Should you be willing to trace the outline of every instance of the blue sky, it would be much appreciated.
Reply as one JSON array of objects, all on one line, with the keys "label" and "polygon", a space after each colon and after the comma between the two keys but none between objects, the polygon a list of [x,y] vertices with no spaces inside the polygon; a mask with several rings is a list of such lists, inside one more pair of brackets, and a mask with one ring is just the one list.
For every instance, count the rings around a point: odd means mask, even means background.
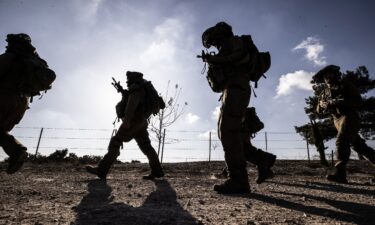
[{"label": "blue sky", "polygon": [[[250,105],[255,106],[267,132],[291,132],[280,137],[275,134],[269,138],[281,142],[272,142],[269,150],[281,157],[304,157],[305,151],[298,135],[293,134],[295,125],[306,123],[307,118],[303,111],[304,99],[312,93],[309,81],[313,73],[327,64],[338,64],[344,70],[350,70],[362,65],[366,65],[372,75],[375,70],[375,31],[373,24],[375,5],[374,1],[294,1],[290,0],[278,1],[265,0],[235,1],[187,1],[167,0],[155,1],[77,0],[55,1],[32,0],[28,1],[0,0],[0,50],[6,50],[5,34],[22,32],[30,34],[34,45],[39,53],[57,73],[58,77],[51,90],[40,101],[36,99],[19,126],[25,127],[72,128],[99,128],[105,131],[65,130],[48,129],[43,135],[57,138],[43,139],[40,145],[46,147],[57,146],[73,148],[76,154],[104,154],[105,151],[83,150],[87,147],[105,149],[110,135],[115,114],[114,106],[120,97],[110,84],[112,76],[123,81],[126,70],[137,70],[145,73],[145,78],[151,80],[160,92],[165,92],[168,80],[173,84],[178,83],[182,88],[181,102],[186,100],[189,104],[183,117],[169,129],[169,136],[193,141],[167,146],[167,156],[171,158],[203,158],[207,156],[206,132],[216,129],[215,111],[219,105],[217,94],[211,92],[201,71],[204,64],[195,57],[202,50],[201,35],[204,30],[220,21],[225,21],[232,25],[235,34],[251,34],[260,51],[270,51],[273,65],[255,91],[258,97],[252,96]],[[33,137],[39,134],[39,129],[16,129],[12,132],[17,136],[30,137],[21,139],[33,153],[37,140]],[[124,146],[135,151],[122,152],[120,158],[126,160],[143,157],[134,144]],[[262,134],[255,143],[265,148]],[[82,137],[86,140],[61,139],[56,137]],[[217,149],[215,157],[222,158],[222,151]],[[87,140],[93,137],[102,138],[97,142]],[[42,153],[49,154],[53,149],[45,148]],[[293,140],[297,142],[287,142],[280,139]],[[197,132],[182,133],[186,130]]]}]

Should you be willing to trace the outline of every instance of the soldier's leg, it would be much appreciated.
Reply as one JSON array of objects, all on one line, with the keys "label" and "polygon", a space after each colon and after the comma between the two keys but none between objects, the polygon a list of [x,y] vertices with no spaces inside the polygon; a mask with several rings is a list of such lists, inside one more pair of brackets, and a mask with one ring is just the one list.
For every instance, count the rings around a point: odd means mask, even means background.
[{"label": "soldier's leg", "polygon": [[28,107],[28,100],[26,97],[22,97],[18,95],[0,95],[0,145],[4,150],[9,157],[9,161],[7,171],[7,173],[11,174],[17,172],[22,166],[24,161],[27,157],[27,148],[23,145],[13,136],[8,133],[13,129],[15,125],[19,123],[23,117]]},{"label": "soldier's leg", "polygon": [[100,174],[99,178],[107,177],[105,176],[109,173],[110,169],[120,154],[120,149],[122,145],[122,140],[119,138],[115,136],[113,137],[112,137],[108,146],[108,152],[104,155],[103,159],[99,162],[98,167],[98,169]]},{"label": "soldier's leg", "polygon": [[224,150],[224,155],[228,170],[229,179],[223,185],[215,185],[214,189],[220,193],[246,193],[250,191],[246,169],[246,165],[241,134],[240,131],[241,125],[241,121],[249,101],[249,94],[246,90],[236,89],[227,89],[224,94],[223,103],[219,120],[219,134]]},{"label": "soldier's leg", "polygon": [[15,154],[20,151],[25,151],[28,149],[18,141],[15,137],[11,135],[7,132],[0,132],[0,146],[4,149],[5,153],[9,156],[11,156]]},{"label": "soldier's leg", "polygon": [[259,149],[254,146],[250,143],[248,146],[247,150],[245,150],[246,160],[251,163],[257,166],[261,166],[262,164],[267,163],[267,161],[272,159],[276,156],[272,154],[264,151],[261,149]]},{"label": "soldier's leg", "polygon": [[147,126],[139,132],[134,138],[142,152],[147,156],[151,170],[151,172],[149,175],[142,177],[145,179],[151,179],[161,177],[165,176],[164,175],[159,159],[155,150],[152,146],[151,143],[148,132],[147,131]]},{"label": "soldier's leg", "polygon": [[341,116],[340,118],[334,120],[335,126],[338,131],[337,135],[336,144],[336,152],[338,160],[338,161],[335,165],[336,172],[334,174],[330,175],[327,176],[327,179],[331,181],[342,183],[347,183],[346,174],[346,164],[348,163],[350,156],[351,152],[350,147],[350,139],[351,141],[353,134],[352,136],[354,126],[351,126],[350,120],[345,116]]},{"label": "soldier's leg", "polygon": [[104,156],[102,160],[99,163],[97,167],[93,167],[89,166],[85,169],[90,173],[97,175],[100,179],[105,179],[110,170],[110,169],[120,154],[120,149],[122,145],[123,142],[128,142],[133,139],[135,135],[139,130],[139,123],[133,123],[129,128],[125,128],[123,124],[121,124],[116,135],[112,137],[109,143],[108,147],[108,151]]},{"label": "soldier's leg", "polygon": [[8,174],[12,174],[18,171],[22,166],[24,162],[27,157],[27,148],[18,141],[15,137],[11,135],[7,132],[2,132],[0,135],[0,146],[3,147],[3,148],[7,155],[9,155],[9,161],[7,171]]},{"label": "soldier's leg", "polygon": [[368,159],[372,164],[375,164],[375,150],[370,147],[366,144],[365,140],[363,139],[357,134],[355,138],[352,142],[353,151],[354,149],[358,154],[362,155]]},{"label": "soldier's leg", "polygon": [[256,165],[258,170],[258,176],[255,182],[259,184],[263,182],[267,179],[272,178],[274,175],[272,170],[271,169],[273,166],[276,160],[276,156],[270,153],[264,151],[253,146],[250,141],[247,145],[247,150],[245,150],[246,159],[247,161]]}]

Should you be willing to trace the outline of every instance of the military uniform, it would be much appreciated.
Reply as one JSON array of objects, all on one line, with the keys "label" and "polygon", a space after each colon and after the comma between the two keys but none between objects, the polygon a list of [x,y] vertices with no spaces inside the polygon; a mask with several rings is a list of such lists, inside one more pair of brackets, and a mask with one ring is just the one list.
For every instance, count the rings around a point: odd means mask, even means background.
[{"label": "military uniform", "polygon": [[[326,87],[323,91],[320,97],[322,99],[336,99],[325,109],[318,104],[317,111],[319,114],[328,109],[333,119],[334,125],[338,132],[336,138],[336,151],[339,162],[335,164],[336,170],[336,174],[326,177],[334,181],[346,182],[346,165],[349,160],[351,151],[350,147],[352,146],[353,150],[365,156],[370,161],[375,165],[375,152],[373,149],[366,145],[365,140],[360,137],[358,133],[360,128],[360,123],[358,111],[362,104],[362,99],[359,92],[355,86],[347,82],[345,82],[339,79],[335,85],[331,87]],[[331,72],[330,69],[333,66],[328,66],[321,71],[326,72]],[[323,77],[325,73],[320,72]]]},{"label": "military uniform", "polygon": [[252,145],[251,140],[251,135],[253,134],[247,131],[243,131],[242,134],[244,153],[246,161],[251,163],[257,166],[258,172],[258,176],[256,180],[257,183],[259,184],[266,180],[267,179],[273,177],[273,173],[271,169],[275,162],[276,158],[276,156],[270,153],[266,152],[261,149],[259,149]]},{"label": "military uniform", "polygon": [[[227,77],[227,81],[222,92],[220,113],[218,123],[218,134],[224,150],[225,160],[228,170],[229,179],[223,184],[214,186],[214,190],[220,193],[245,193],[250,192],[246,167],[245,156],[243,148],[243,141],[241,133],[241,123],[250,100],[251,90],[250,92],[249,78],[246,72],[246,68],[242,62],[247,62],[249,58],[246,47],[239,36],[232,36],[230,27],[229,35],[220,38],[220,43],[215,45],[219,51],[217,55],[207,56],[208,57],[204,60],[210,64],[220,66]],[[215,26],[220,32],[221,26],[231,27],[224,23],[220,23]]]},{"label": "military uniform", "polygon": [[[275,162],[276,156],[270,153],[266,152],[261,149],[259,149],[252,145],[251,140],[256,132],[260,131],[264,126],[257,116],[255,112],[255,108],[251,107],[246,109],[246,115],[241,125],[241,132],[244,155],[247,162],[251,163],[257,166],[258,172],[258,176],[256,182],[259,184],[269,178],[273,177],[273,173],[271,169]],[[222,173],[226,178],[228,174],[227,167],[225,167]]]},{"label": "military uniform", "polygon": [[36,54],[35,49],[31,44],[31,40],[29,36],[25,34],[9,34],[7,37],[8,44],[6,52],[0,56],[0,145],[9,157],[9,163],[7,173],[14,173],[20,169],[24,160],[27,156],[26,152],[27,148],[23,145],[13,136],[9,133],[14,127],[14,126],[20,122],[28,108],[28,104],[29,96],[21,91],[20,88],[22,80],[22,66],[16,57],[22,57],[22,54]]},{"label": "military uniform", "polygon": [[96,174],[101,178],[105,178],[109,171],[112,165],[120,154],[120,148],[123,142],[128,142],[134,139],[143,153],[147,156],[151,170],[151,174],[143,178],[150,179],[164,176],[164,174],[155,150],[151,145],[151,143],[147,129],[148,125],[148,121],[144,114],[144,103],[146,95],[143,85],[144,81],[141,73],[133,72],[127,72],[129,94],[125,111],[125,115],[121,124],[116,134],[111,139],[108,148],[108,152],[100,162],[97,168],[87,167],[88,172]]}]

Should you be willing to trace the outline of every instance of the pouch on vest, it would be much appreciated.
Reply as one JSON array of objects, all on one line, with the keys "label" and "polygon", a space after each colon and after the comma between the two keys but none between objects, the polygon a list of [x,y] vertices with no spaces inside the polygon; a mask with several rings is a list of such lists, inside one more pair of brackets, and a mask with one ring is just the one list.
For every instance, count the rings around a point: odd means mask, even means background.
[{"label": "pouch on vest", "polygon": [[219,93],[223,91],[226,83],[227,81],[227,79],[225,75],[222,67],[220,66],[213,65],[209,65],[209,66],[206,77],[209,84],[209,85],[214,92]]}]

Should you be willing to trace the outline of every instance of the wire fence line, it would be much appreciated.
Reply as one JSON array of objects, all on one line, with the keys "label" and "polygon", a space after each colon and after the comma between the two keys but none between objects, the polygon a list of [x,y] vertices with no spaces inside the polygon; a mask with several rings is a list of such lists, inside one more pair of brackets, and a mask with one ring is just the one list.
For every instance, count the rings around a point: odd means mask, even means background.
[{"label": "wire fence line", "polygon": [[[106,151],[110,139],[116,131],[115,129],[105,128],[79,128],[47,127],[17,126],[14,132],[15,137],[20,139],[29,148],[28,153],[35,154],[40,150],[41,154],[48,155],[56,150],[67,149],[71,152],[80,155],[104,155]],[[165,151],[161,152],[159,156],[163,162],[186,161],[199,161],[224,160],[224,155],[222,149],[221,143],[215,132],[204,130],[175,130],[171,129],[166,131]],[[264,131],[259,133],[252,141],[256,147],[275,154],[280,158],[299,159],[309,159],[318,156],[314,146],[309,145],[300,135],[295,132]],[[129,161],[133,160],[148,161],[135,144],[130,144],[126,143],[124,157],[121,155],[119,159],[123,161]],[[156,146],[156,139],[151,137],[153,146]],[[333,145],[327,153],[332,155]],[[375,141],[368,141],[373,146]],[[173,141],[169,143],[168,139]],[[152,131],[149,135],[153,135]]]}]

